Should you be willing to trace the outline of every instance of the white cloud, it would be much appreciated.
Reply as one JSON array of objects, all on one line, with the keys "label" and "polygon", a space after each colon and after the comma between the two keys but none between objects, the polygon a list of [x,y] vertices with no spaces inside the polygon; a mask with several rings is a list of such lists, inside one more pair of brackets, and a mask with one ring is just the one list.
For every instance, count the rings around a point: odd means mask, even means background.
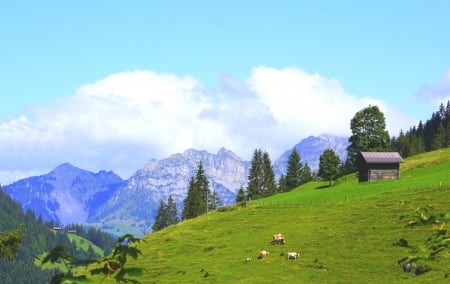
[{"label": "white cloud", "polygon": [[431,103],[436,106],[436,110],[441,103],[445,103],[450,100],[450,70],[447,70],[441,78],[434,83],[423,86],[419,91],[418,95]]},{"label": "white cloud", "polygon": [[318,74],[310,74],[298,68],[277,69],[261,66],[253,69],[247,81],[243,82],[229,76],[222,77],[218,88],[206,90],[195,78],[144,71],[118,73],[96,82],[82,86],[72,96],[63,98],[52,106],[36,108],[31,112],[11,120],[0,122],[0,130],[3,139],[0,143],[0,156],[2,163],[0,180],[5,184],[9,176],[7,172],[20,171],[47,172],[63,162],[69,162],[81,168],[94,171],[102,169],[114,171],[126,179],[153,157],[159,159],[190,148],[215,152],[223,146],[235,152],[243,158],[249,160],[254,149],[261,148],[269,151],[272,160],[307,136],[325,133],[343,135],[350,134],[349,123],[355,112],[371,104],[378,104],[389,120],[402,121],[401,115],[390,110],[384,102],[369,98],[361,98],[347,93],[337,80],[324,78]]}]

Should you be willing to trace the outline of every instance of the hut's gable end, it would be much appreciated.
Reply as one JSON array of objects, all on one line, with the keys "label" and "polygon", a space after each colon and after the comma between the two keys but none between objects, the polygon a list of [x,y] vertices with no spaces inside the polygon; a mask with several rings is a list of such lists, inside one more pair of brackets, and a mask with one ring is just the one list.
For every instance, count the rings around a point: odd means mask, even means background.
[{"label": "hut's gable end", "polygon": [[358,169],[359,179],[360,182],[368,181],[372,181],[386,179],[398,179],[400,175],[400,170],[399,163],[403,162],[402,158],[398,152],[361,152],[358,157],[357,165]]}]

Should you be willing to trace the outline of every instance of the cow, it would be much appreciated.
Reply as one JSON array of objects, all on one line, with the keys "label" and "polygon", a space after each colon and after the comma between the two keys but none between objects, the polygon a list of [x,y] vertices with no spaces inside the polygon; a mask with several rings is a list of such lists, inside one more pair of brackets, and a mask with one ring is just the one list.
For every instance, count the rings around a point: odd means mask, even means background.
[{"label": "cow", "polygon": [[285,240],[283,235],[279,233],[280,234],[275,234],[273,235],[272,244],[285,244]]},{"label": "cow", "polygon": [[288,252],[287,255],[287,259],[297,259],[297,257],[300,257],[300,254],[296,252]]},{"label": "cow", "polygon": [[261,250],[263,251],[260,251],[260,258],[264,258],[266,256],[270,254],[268,251],[265,250]]}]

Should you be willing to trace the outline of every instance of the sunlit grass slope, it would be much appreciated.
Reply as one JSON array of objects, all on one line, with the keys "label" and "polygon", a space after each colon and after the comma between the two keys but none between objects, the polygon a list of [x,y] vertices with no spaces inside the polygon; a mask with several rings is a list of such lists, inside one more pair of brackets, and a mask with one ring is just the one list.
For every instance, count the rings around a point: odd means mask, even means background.
[{"label": "sunlit grass slope", "polygon": [[[431,226],[406,227],[407,220],[401,217],[412,213],[412,209],[403,202],[407,201],[418,206],[431,205],[436,213],[450,212],[450,150],[441,150],[407,159],[401,167],[401,180],[358,184],[354,175],[346,177],[330,189],[325,182],[312,182],[290,192],[251,202],[247,207],[234,206],[176,225],[146,236],[139,247],[143,254],[136,260],[130,260],[126,265],[141,268],[143,273],[133,277],[142,283],[278,283],[286,281],[290,283],[449,283],[449,279],[444,278],[445,273],[450,271],[450,258],[422,262],[433,269],[419,276],[406,275],[396,262],[401,258],[413,254],[412,248],[392,245],[402,239],[407,239],[410,245],[415,246],[423,244],[431,233]],[[274,233],[283,233],[286,239],[286,245],[271,245],[271,238]],[[296,260],[286,260],[286,253],[297,250],[302,256]],[[264,259],[258,259],[259,251],[264,249],[271,253]],[[249,263],[245,258],[252,258]]]}]

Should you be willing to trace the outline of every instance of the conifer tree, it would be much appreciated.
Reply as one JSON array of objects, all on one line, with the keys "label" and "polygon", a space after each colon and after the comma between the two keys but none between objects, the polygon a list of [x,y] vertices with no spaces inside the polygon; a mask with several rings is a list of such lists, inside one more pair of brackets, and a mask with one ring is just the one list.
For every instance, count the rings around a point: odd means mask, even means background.
[{"label": "conifer tree", "polygon": [[169,195],[167,203],[167,209],[168,221],[168,225],[170,225],[175,224],[179,222],[178,211],[176,204],[173,199],[172,196],[173,195]]},{"label": "conifer tree", "polygon": [[301,158],[299,154],[296,149],[297,148],[294,148],[289,156],[286,173],[285,180],[286,186],[286,190],[289,191],[299,186],[302,182],[302,169]]},{"label": "conifer tree", "polygon": [[270,157],[267,151],[263,151],[263,178],[264,182],[263,193],[263,197],[265,197],[273,195],[277,193],[277,188],[275,179],[275,175],[273,169]]},{"label": "conifer tree", "polygon": [[313,174],[310,167],[309,167],[308,163],[305,163],[301,171],[301,183],[303,184],[312,181],[314,179]]},{"label": "conifer tree", "polygon": [[246,201],[246,195],[244,191],[244,187],[242,186],[241,186],[237,194],[236,199],[236,203],[242,203]]},{"label": "conifer tree", "polygon": [[442,148],[445,142],[445,130],[443,126],[442,122],[440,122],[436,130],[434,137],[433,136],[432,146],[431,150],[436,150]]},{"label": "conifer tree", "polygon": [[184,205],[182,213],[182,219],[189,219],[194,218],[202,214],[206,213],[206,205],[203,199],[200,191],[195,181],[194,177],[191,177],[189,184],[188,192],[186,197],[184,200]]},{"label": "conifer tree", "polygon": [[195,182],[197,187],[200,191],[202,199],[205,204],[206,209],[206,205],[210,202],[208,200],[211,196],[211,192],[209,187],[209,183],[207,178],[203,167],[203,163],[200,161],[198,165],[197,171],[196,173]]},{"label": "conifer tree", "polygon": [[218,192],[215,190],[213,190],[213,191],[209,198],[208,203],[208,211],[212,211],[215,210],[223,205],[220,199]]},{"label": "conifer tree", "polygon": [[262,197],[261,192],[264,186],[262,176],[263,169],[262,168],[262,151],[259,149],[255,149],[250,163],[250,167],[249,171],[248,180],[247,190],[249,199],[258,199]]},{"label": "conifer tree", "polygon": [[277,188],[273,169],[269,155],[265,150],[264,152],[260,149],[255,149],[251,162],[249,172],[247,190],[249,199],[256,199],[268,196],[277,193]]},{"label": "conifer tree", "polygon": [[162,201],[164,200],[160,200],[160,202],[155,220],[152,226],[152,230],[155,232],[161,230],[169,225],[168,223],[169,219],[167,208],[166,204]]},{"label": "conifer tree", "polygon": [[285,178],[284,174],[281,174],[278,182],[278,191],[281,192],[286,192],[287,190],[286,182],[286,178]]}]

